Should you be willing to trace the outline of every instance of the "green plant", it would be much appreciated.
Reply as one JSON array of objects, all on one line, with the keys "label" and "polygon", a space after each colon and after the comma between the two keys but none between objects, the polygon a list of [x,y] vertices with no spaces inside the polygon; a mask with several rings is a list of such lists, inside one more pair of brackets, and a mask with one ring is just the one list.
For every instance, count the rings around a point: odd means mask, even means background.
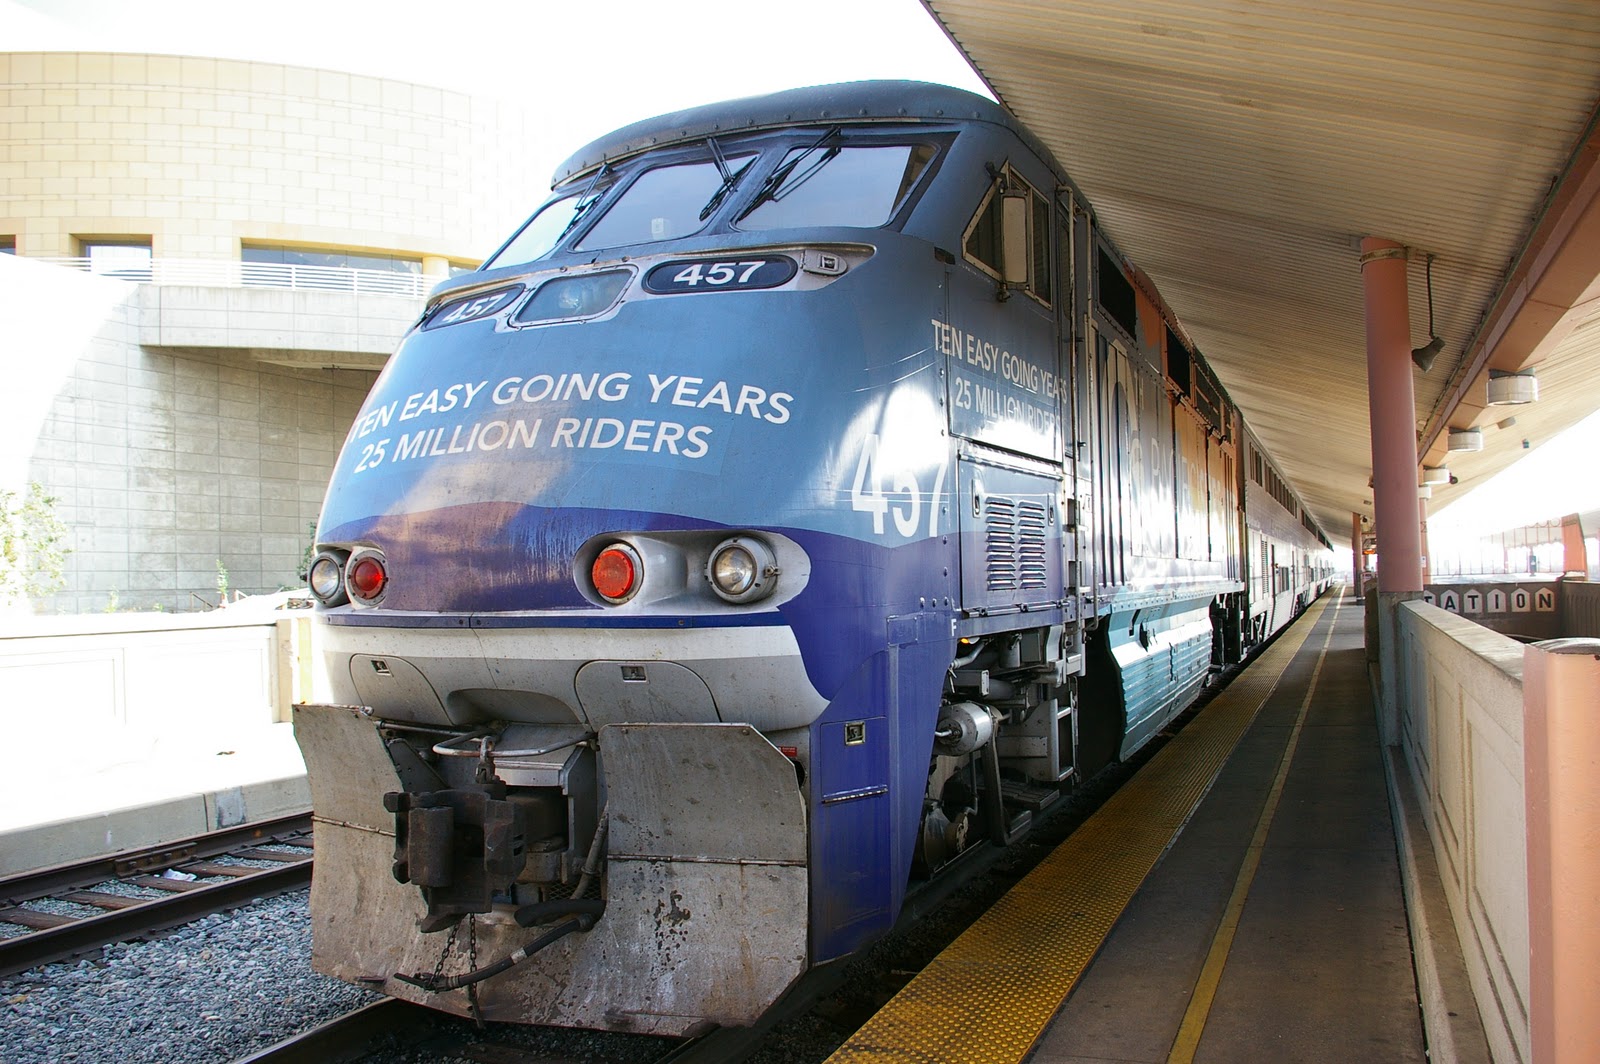
[{"label": "green plant", "polygon": [[40,483],[31,481],[24,493],[0,488],[0,603],[11,604],[19,600],[51,595],[65,586],[64,562],[70,551],[64,544],[68,529],[54,512],[58,498],[47,494]]},{"label": "green plant", "polygon": [[317,521],[308,522],[307,544],[303,552],[300,565],[297,574],[298,578],[302,583],[308,580],[308,575],[311,564],[316,551],[316,535]]},{"label": "green plant", "polygon": [[216,561],[216,589],[219,595],[219,605],[226,605],[229,587],[229,572],[219,557]]}]

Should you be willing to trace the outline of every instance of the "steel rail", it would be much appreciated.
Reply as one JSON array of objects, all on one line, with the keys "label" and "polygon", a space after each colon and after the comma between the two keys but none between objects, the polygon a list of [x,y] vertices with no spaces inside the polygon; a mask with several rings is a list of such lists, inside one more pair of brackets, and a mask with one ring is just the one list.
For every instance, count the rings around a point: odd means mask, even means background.
[{"label": "steel rail", "polygon": [[386,1035],[401,1036],[431,1027],[442,1014],[397,998],[384,998],[365,1005],[237,1060],[233,1064],[329,1064],[360,1059],[372,1050],[371,1042]]},{"label": "steel rail", "polygon": [[[70,957],[102,945],[178,926],[210,913],[302,887],[311,881],[311,856],[255,849],[269,843],[310,846],[311,814],[302,814],[244,825],[172,843],[85,860],[0,878],[0,922],[31,928],[31,933],[0,939],[0,977],[50,962]],[[107,910],[95,915],[72,918],[25,908],[23,903],[49,898]],[[110,880],[122,880],[167,891],[166,897],[141,898],[107,894],[86,889]],[[273,867],[218,866],[207,859],[228,855],[274,861]],[[226,877],[214,883],[161,878],[159,872],[192,870],[194,876]]]}]

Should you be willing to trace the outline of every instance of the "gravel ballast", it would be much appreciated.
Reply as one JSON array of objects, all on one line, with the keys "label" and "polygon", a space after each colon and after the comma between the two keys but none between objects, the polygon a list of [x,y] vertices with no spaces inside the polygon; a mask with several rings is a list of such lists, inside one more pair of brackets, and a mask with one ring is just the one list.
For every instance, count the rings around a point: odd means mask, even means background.
[{"label": "gravel ballast", "polygon": [[155,941],[115,944],[79,961],[46,965],[0,981],[0,1003],[6,1020],[0,1026],[0,1062],[7,1064],[55,1064],[59,1062],[196,1064],[232,1061],[357,1007],[377,995],[314,973],[310,967],[310,923],[305,889],[229,912],[209,915]]}]

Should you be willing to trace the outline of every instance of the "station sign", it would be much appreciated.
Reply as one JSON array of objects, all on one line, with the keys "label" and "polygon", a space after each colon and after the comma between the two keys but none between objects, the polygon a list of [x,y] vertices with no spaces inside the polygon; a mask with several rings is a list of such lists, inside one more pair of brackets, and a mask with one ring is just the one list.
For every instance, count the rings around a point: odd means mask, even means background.
[{"label": "station sign", "polygon": [[1520,585],[1520,584],[1482,586],[1464,585],[1436,586],[1425,591],[1424,600],[1450,612],[1471,617],[1492,617],[1531,613],[1556,613],[1558,600],[1556,587],[1549,584]]}]

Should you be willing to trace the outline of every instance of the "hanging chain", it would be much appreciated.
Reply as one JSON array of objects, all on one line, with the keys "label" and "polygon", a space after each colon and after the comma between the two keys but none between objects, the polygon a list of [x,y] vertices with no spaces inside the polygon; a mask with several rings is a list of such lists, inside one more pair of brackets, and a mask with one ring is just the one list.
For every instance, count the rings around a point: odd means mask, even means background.
[{"label": "hanging chain", "polygon": [[[480,1031],[486,1028],[479,1006],[477,983],[471,983],[466,987],[470,1011],[474,1022]],[[477,953],[476,916],[468,913],[469,971],[476,971],[478,966]]]},{"label": "hanging chain", "polygon": [[437,986],[441,979],[446,960],[455,942],[459,928],[459,921],[451,930],[442,950],[433,973],[433,985]]}]

